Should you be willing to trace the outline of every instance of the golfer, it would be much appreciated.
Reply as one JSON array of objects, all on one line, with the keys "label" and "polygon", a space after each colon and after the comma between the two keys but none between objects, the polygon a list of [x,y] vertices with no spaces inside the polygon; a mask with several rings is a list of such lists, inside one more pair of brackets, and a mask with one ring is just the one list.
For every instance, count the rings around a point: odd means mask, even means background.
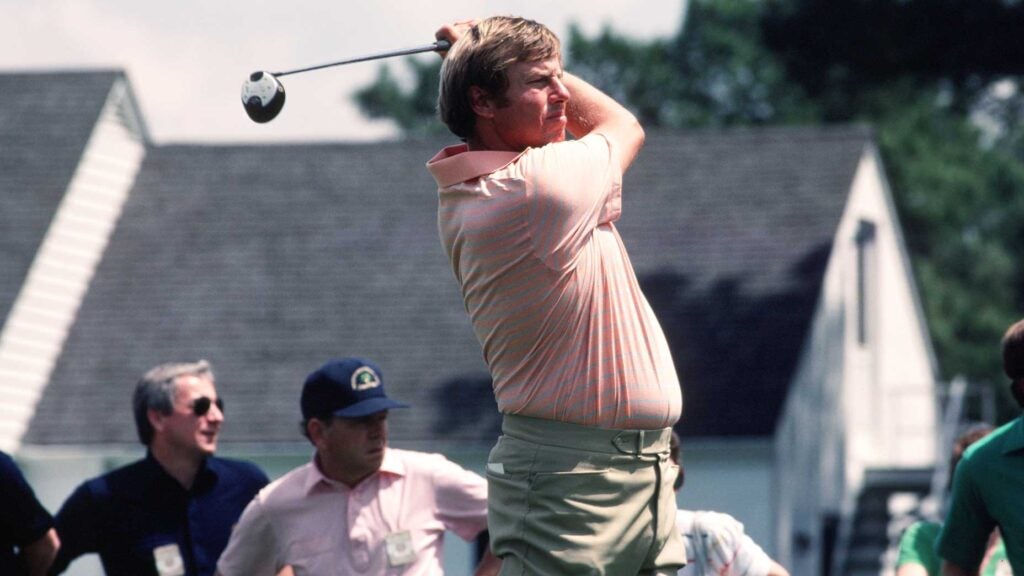
[{"label": "golfer", "polygon": [[644,131],[629,111],[584,81],[563,71],[558,38],[545,26],[523,18],[495,17],[446,25],[435,36],[453,42],[442,64],[439,104],[440,119],[465,143],[443,149],[427,165],[439,188],[439,231],[492,378],[497,404],[503,415],[503,433],[488,458],[489,528],[493,553],[504,560],[501,574],[674,574],[685,562],[684,548],[675,525],[676,510],[672,487],[678,468],[669,460],[670,428],[681,415],[682,395],[666,339],[639,286],[615,224],[622,212],[622,178],[644,143]]}]

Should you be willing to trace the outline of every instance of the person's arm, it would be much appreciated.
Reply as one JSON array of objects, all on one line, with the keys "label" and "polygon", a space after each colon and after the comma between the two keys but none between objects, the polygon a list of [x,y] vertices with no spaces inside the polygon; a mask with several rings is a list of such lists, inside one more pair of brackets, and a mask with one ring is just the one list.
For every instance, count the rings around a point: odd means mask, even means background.
[{"label": "person's arm", "polygon": [[56,556],[60,543],[55,529],[51,528],[41,537],[26,546],[22,547],[21,551],[29,576],[44,576],[46,575]]},{"label": "person's arm", "polygon": [[59,574],[66,570],[70,563],[81,555],[99,551],[97,538],[101,531],[99,524],[102,507],[95,499],[87,484],[82,484],[68,497],[55,517],[55,526],[60,545],[49,571],[51,575]]},{"label": "person's arm", "polygon": [[578,77],[566,72],[563,76],[563,81],[570,94],[567,112],[569,132],[576,138],[580,138],[590,133],[602,134],[610,141],[622,172],[625,173],[643,146],[645,139],[645,133],[635,116],[626,108],[590,84]]},{"label": "person's arm", "polygon": [[258,496],[247,505],[238,522],[233,528],[227,545],[217,562],[216,569],[217,576],[229,575],[264,576],[277,576],[290,574],[291,569],[282,562],[278,562],[277,551],[277,541],[268,516],[264,511],[262,499]]},{"label": "person's arm", "polygon": [[19,549],[19,555],[32,576],[44,576],[53,561],[58,545],[58,541],[54,527],[54,519],[38,500],[33,490],[13,459],[6,453],[0,451],[0,531],[8,536]]},{"label": "person's arm", "polygon": [[950,499],[944,524],[935,545],[935,551],[943,561],[942,575],[975,574],[983,558],[992,532],[996,526],[995,521],[990,514],[975,477],[984,474],[984,470],[975,470],[979,466],[984,466],[973,459],[971,455],[967,455],[956,465],[950,495]]}]

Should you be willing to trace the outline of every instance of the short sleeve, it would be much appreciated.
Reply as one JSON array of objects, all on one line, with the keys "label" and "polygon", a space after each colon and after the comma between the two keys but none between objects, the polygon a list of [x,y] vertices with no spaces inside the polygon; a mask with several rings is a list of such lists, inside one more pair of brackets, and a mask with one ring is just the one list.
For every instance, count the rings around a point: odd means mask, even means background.
[{"label": "short sleeve", "polygon": [[930,574],[938,574],[941,562],[935,551],[936,540],[940,530],[940,525],[930,522],[915,522],[904,531],[900,540],[896,568],[906,565],[920,565]]},{"label": "short sleeve", "polygon": [[704,556],[715,574],[730,576],[765,576],[770,569],[771,560],[761,547],[745,534],[743,524],[727,514],[703,511],[695,513],[693,529],[696,537],[695,545],[704,546]]},{"label": "short sleeve", "polygon": [[0,452],[0,508],[3,512],[0,516],[0,534],[5,536],[4,540],[21,546],[34,542],[44,535],[53,525],[53,519],[49,513],[39,502],[30,486],[13,460],[6,454]]},{"label": "short sleeve", "polygon": [[959,566],[969,569],[978,566],[983,559],[989,536],[995,525],[994,519],[989,515],[974,478],[976,462],[966,456],[955,469],[948,514],[936,544],[936,550],[940,557]]},{"label": "short sleeve", "polygon": [[434,467],[433,478],[436,496],[437,513],[446,528],[465,540],[470,541],[487,527],[487,484],[484,478],[442,457],[438,457],[437,465]]},{"label": "short sleeve", "polygon": [[519,162],[526,182],[528,211],[527,220],[534,253],[552,269],[564,269],[573,265],[576,257],[599,225],[615,222],[621,214],[621,172],[614,158],[609,140],[596,133],[575,141],[556,143],[528,151]]},{"label": "short sleeve", "polygon": [[217,572],[224,576],[273,576],[279,568],[277,554],[278,547],[274,537],[273,528],[264,510],[261,499],[258,495],[247,506],[237,524],[233,529],[227,546],[217,564]]},{"label": "short sleeve", "polygon": [[56,515],[55,522],[60,544],[57,555],[50,573],[60,573],[76,558],[82,555],[99,551],[99,539],[102,532],[102,506],[98,505],[96,497],[88,483],[82,483],[66,500]]}]

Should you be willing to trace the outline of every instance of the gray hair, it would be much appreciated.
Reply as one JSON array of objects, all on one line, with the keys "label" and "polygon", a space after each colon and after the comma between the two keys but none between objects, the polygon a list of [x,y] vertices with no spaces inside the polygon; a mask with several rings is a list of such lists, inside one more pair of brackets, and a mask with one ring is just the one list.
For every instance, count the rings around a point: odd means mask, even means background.
[{"label": "gray hair", "polygon": [[153,438],[154,430],[148,418],[148,410],[152,409],[164,414],[172,413],[177,388],[176,379],[182,376],[194,376],[214,381],[215,377],[210,363],[204,359],[196,362],[183,363],[179,362],[161,364],[147,371],[137,383],[133,397],[133,409],[137,432],[141,444],[148,446]]}]

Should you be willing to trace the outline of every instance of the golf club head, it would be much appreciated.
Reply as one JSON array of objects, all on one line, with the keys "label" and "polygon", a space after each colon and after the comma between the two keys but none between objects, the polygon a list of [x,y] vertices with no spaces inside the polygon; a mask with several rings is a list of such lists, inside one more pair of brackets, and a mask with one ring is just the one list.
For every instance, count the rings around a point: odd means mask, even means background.
[{"label": "golf club head", "polygon": [[243,84],[241,92],[241,99],[247,114],[254,122],[261,123],[269,122],[277,116],[283,107],[285,100],[285,89],[278,79],[268,72],[258,71],[252,73]]}]

